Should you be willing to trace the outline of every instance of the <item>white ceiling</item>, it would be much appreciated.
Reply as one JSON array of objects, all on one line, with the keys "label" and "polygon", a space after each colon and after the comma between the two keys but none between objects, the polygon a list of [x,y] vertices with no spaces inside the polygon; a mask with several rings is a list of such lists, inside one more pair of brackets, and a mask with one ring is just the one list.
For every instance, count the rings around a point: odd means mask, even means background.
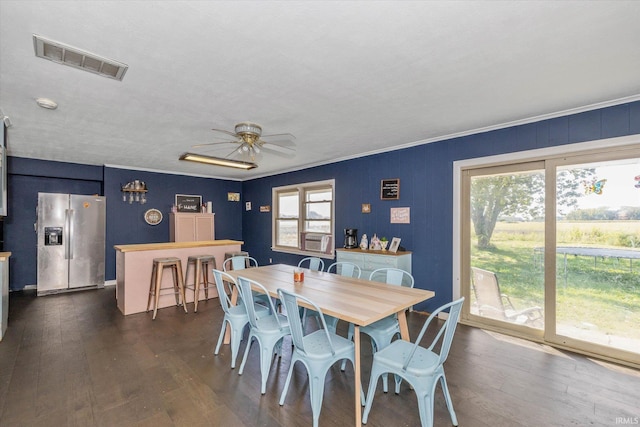
[{"label": "white ceiling", "polygon": [[[14,156],[238,179],[246,179],[415,144],[566,111],[640,99],[640,1],[507,2],[451,1],[408,2],[212,1],[0,1],[0,107],[11,121],[9,154]],[[257,169],[244,171],[178,161],[179,155],[188,150],[222,157],[232,150],[208,151],[191,149],[192,145],[218,141],[210,128],[232,129],[241,120],[262,124],[264,133],[294,133],[297,150],[294,159],[264,154]],[[33,33],[127,64],[129,69],[121,82],[34,57]],[[58,110],[39,109],[34,100],[39,97],[49,97],[59,104]]]}]

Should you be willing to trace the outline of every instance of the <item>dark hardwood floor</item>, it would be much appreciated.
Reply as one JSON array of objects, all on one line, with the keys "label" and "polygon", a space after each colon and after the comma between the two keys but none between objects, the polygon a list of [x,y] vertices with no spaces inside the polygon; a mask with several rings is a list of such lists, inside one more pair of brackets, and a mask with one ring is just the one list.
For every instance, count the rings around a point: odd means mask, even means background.
[{"label": "dark hardwood floor", "polygon": [[[297,369],[285,406],[279,407],[278,402],[288,367],[290,346],[286,344],[283,360],[273,362],[266,395],[261,395],[257,351],[252,349],[244,376],[231,368],[228,345],[217,358],[213,354],[222,316],[217,299],[201,302],[197,314],[174,308],[161,309],[155,322],[148,313],[123,317],[115,306],[115,288],[39,297],[32,292],[15,292],[10,295],[9,328],[0,346],[0,426],[212,426],[309,426],[311,422],[307,377],[302,368]],[[630,424],[640,416],[640,372],[578,355],[460,325],[445,370],[460,426],[601,426]],[[353,424],[353,369],[342,373],[337,364],[327,376],[320,426],[347,426]],[[418,426],[419,420],[415,394],[404,384],[400,395],[382,393],[379,384],[368,426]],[[450,421],[442,394],[438,387],[435,406],[435,426],[450,426]],[[363,386],[367,386],[371,355],[367,339],[363,337]],[[426,318],[416,312],[408,314],[410,329],[414,337]],[[341,323],[338,330],[345,335],[346,325]]]}]

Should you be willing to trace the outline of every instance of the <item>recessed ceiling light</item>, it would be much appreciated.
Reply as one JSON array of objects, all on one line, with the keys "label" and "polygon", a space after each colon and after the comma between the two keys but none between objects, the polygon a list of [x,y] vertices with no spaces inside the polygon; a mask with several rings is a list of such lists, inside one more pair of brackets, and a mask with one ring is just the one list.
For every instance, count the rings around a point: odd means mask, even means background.
[{"label": "recessed ceiling light", "polygon": [[54,101],[50,99],[46,98],[38,98],[37,97],[36,102],[40,107],[47,109],[55,110],[58,106],[58,104]]}]

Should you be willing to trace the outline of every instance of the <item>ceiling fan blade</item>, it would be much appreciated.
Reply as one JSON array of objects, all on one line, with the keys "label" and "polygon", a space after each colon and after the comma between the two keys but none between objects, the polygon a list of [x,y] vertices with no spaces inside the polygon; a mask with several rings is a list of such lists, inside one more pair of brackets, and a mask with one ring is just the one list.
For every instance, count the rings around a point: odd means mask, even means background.
[{"label": "ceiling fan blade", "polygon": [[235,149],[225,156],[223,157],[225,158],[229,158],[235,155],[237,155],[242,154],[238,152],[238,148],[235,148]]},{"label": "ceiling fan blade", "polygon": [[260,146],[262,147],[266,147],[273,150],[284,152],[295,152],[296,148],[294,143],[291,143],[284,145],[277,143],[268,142],[260,140]]},{"label": "ceiling fan blade", "polygon": [[273,146],[270,145],[266,147],[264,145],[260,150],[266,153],[276,155],[281,157],[292,158],[295,156],[295,152],[293,151],[284,152],[271,149]]},{"label": "ceiling fan blade", "polygon": [[289,133],[283,133],[281,134],[275,134],[265,135],[261,135],[261,138],[266,138],[284,136],[288,137],[291,139],[296,139],[296,138],[293,134]]},{"label": "ceiling fan blade", "polygon": [[218,129],[213,128],[212,131],[221,132],[232,136],[237,138],[239,136],[236,133],[232,132],[226,130]]},{"label": "ceiling fan blade", "polygon": [[219,142],[205,143],[192,145],[191,148],[197,148],[207,146],[223,144],[233,144],[237,142],[235,141],[222,141],[224,142]]}]

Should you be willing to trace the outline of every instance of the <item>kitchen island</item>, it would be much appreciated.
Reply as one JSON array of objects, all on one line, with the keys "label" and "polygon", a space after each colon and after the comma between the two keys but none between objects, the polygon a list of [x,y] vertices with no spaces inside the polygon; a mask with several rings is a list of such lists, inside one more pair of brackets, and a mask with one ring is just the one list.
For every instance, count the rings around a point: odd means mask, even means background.
[{"label": "kitchen island", "polygon": [[[188,257],[196,255],[211,255],[215,256],[217,268],[222,269],[225,253],[240,251],[241,245],[245,242],[230,240],[213,240],[209,241],[177,242],[123,245],[115,245],[116,255],[116,296],[118,309],[125,315],[145,312],[147,307],[152,266],[154,258],[177,257],[182,260],[183,275],[186,271]],[[158,307],[161,308],[175,305],[175,296],[171,293],[160,296]],[[167,270],[163,276],[162,287],[170,288],[172,284],[172,274]],[[187,303],[194,301],[193,291],[187,290],[186,295]],[[189,277],[185,277],[185,283],[193,283],[193,273],[195,269],[191,268]],[[217,297],[217,292],[214,288],[209,290],[209,298]],[[200,300],[204,299],[204,293],[201,286]]]}]

